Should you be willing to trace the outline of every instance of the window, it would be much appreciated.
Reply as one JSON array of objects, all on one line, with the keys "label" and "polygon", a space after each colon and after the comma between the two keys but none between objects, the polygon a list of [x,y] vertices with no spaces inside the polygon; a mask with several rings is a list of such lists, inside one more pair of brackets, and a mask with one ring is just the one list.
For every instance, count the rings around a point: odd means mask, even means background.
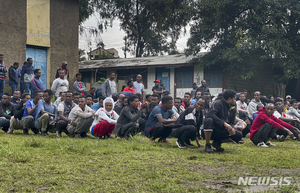
[{"label": "window", "polygon": [[206,85],[210,87],[222,87],[222,79],[223,71],[220,69],[216,69],[216,68],[214,69],[209,69],[205,70],[205,75]]},{"label": "window", "polygon": [[192,66],[187,66],[183,67],[177,68],[175,70],[175,75],[176,83],[178,88],[192,88],[193,82],[194,67]]}]

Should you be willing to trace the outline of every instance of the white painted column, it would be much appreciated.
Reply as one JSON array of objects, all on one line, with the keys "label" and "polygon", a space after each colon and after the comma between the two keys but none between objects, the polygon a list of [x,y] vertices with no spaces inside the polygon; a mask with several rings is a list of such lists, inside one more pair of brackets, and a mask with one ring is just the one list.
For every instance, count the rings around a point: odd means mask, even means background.
[{"label": "white painted column", "polygon": [[175,97],[175,72],[174,68],[170,68],[170,84],[169,82],[170,86],[170,93],[173,98]]}]

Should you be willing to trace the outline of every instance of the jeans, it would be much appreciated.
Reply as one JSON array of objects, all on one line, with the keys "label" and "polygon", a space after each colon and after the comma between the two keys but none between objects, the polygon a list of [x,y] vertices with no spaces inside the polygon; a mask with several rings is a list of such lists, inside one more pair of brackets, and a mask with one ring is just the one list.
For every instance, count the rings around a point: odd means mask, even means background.
[{"label": "jeans", "polygon": [[0,127],[2,127],[2,130],[6,132],[7,132],[10,125],[10,119],[6,119],[5,117],[0,117]]},{"label": "jeans", "polygon": [[24,84],[22,80],[20,80],[20,87],[21,97],[23,95],[24,91]]},{"label": "jeans", "polygon": [[162,125],[158,123],[152,126],[150,131],[149,132],[149,138],[153,140],[155,140],[157,138],[164,139],[168,137],[171,133],[172,131],[172,127],[167,127]]},{"label": "jeans", "polygon": [[16,89],[17,91],[18,84],[10,84],[10,86],[12,90],[12,96],[14,92]]},{"label": "jeans", "polygon": [[0,99],[2,99],[2,97],[4,90],[5,84],[5,80],[0,80]]},{"label": "jeans", "polygon": [[29,93],[30,95],[31,91],[31,83],[29,82],[28,84],[27,82],[25,83],[24,81],[23,85],[24,83],[24,91],[25,89],[24,93]]},{"label": "jeans", "polygon": [[252,142],[256,145],[261,142],[267,142],[267,140],[273,136],[277,130],[277,128],[272,127],[269,123],[265,123],[255,134],[254,138],[253,138]]}]

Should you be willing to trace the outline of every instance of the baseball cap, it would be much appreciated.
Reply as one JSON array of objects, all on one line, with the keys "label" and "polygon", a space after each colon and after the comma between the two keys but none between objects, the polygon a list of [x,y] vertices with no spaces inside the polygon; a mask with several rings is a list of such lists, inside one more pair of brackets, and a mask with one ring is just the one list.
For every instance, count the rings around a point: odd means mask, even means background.
[{"label": "baseball cap", "polygon": [[155,80],[154,83],[156,82],[160,83],[160,80]]},{"label": "baseball cap", "polygon": [[292,98],[291,95],[287,95],[286,98],[287,99],[291,99]]}]

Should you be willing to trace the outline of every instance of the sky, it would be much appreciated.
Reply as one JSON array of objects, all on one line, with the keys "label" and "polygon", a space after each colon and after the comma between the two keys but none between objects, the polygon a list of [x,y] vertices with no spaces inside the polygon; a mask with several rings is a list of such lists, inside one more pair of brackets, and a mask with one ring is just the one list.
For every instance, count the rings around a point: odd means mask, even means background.
[{"label": "sky", "polygon": [[[104,33],[99,35],[102,37],[100,37],[103,41],[105,45],[105,49],[114,48],[117,50],[120,58],[124,58],[124,52],[122,51],[122,47],[124,47],[124,42],[123,38],[125,35],[124,31],[121,30],[119,24],[121,23],[117,20],[116,19],[113,23],[112,28],[109,27],[108,29],[103,32]],[[96,49],[97,43],[96,44],[96,39],[91,37],[90,34],[84,34],[79,36],[79,48],[85,50],[87,53],[90,49],[90,48],[88,44],[89,39],[93,40],[92,41],[91,50]],[[177,42],[177,48],[179,52],[183,52],[186,47],[186,43],[189,37],[189,26],[187,26],[187,33],[185,34],[181,34],[179,39]],[[83,23],[84,28],[85,27],[96,27],[97,25],[97,17],[98,16],[94,15],[87,20]],[[134,57],[134,56],[129,53],[127,53],[127,58]]]}]

